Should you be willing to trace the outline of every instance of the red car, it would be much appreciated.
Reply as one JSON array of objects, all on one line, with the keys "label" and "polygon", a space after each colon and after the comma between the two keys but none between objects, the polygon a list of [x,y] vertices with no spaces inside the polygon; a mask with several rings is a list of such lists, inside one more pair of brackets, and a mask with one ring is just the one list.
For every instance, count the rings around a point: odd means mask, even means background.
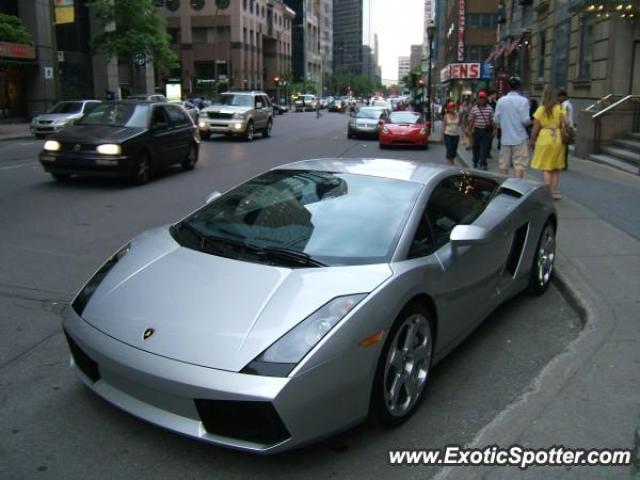
[{"label": "red car", "polygon": [[391,113],[386,121],[380,121],[379,144],[381,149],[390,146],[417,146],[427,149],[430,130],[430,125],[420,113],[408,111],[396,111]]}]

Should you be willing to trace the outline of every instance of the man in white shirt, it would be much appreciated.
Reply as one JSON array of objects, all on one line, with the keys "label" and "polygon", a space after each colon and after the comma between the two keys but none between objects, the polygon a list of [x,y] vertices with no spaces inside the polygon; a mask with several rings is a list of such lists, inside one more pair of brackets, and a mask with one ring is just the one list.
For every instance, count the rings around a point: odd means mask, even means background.
[{"label": "man in white shirt", "polygon": [[[574,109],[571,103],[568,98],[567,92],[564,90],[560,90],[558,93],[558,98],[565,113],[565,116],[569,127],[575,130],[575,122]],[[564,170],[567,170],[568,166],[569,154],[569,149],[568,145],[565,145],[565,163]]]},{"label": "man in white shirt", "polygon": [[500,172],[505,175],[509,174],[509,169],[512,164],[517,178],[522,178],[529,164],[530,158],[526,127],[531,124],[528,99],[520,93],[521,81],[517,76],[509,78],[510,92],[498,100],[494,117],[497,127],[501,129],[501,146],[499,156],[499,162]]}]

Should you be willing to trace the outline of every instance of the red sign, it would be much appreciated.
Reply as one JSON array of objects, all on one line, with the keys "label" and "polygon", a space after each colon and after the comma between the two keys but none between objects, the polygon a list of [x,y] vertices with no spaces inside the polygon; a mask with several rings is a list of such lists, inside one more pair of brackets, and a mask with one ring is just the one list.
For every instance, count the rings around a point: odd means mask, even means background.
[{"label": "red sign", "polygon": [[457,79],[481,79],[481,63],[456,63],[447,65],[441,72],[441,81],[445,82],[445,81]]},{"label": "red sign", "polygon": [[0,57],[8,58],[29,59],[35,59],[36,57],[34,48],[30,45],[26,44],[15,43],[5,42],[0,42]]},{"label": "red sign", "polygon": [[458,31],[458,36],[457,61],[464,61],[464,43],[465,21],[466,15],[465,0],[459,0],[459,8]]}]

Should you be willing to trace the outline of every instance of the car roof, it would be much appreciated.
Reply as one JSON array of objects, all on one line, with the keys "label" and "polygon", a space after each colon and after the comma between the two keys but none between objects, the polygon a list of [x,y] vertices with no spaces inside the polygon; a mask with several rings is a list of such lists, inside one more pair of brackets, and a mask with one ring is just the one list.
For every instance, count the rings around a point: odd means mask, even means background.
[{"label": "car roof", "polygon": [[439,177],[443,173],[461,173],[461,169],[441,164],[418,161],[378,158],[324,158],[299,161],[279,166],[273,170],[300,170],[325,171],[365,175],[426,184]]}]

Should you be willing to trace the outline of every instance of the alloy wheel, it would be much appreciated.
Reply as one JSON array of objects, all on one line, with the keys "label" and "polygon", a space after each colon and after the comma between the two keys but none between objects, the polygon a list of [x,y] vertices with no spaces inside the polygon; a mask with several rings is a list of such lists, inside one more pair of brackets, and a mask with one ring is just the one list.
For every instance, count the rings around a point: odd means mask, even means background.
[{"label": "alloy wheel", "polygon": [[551,225],[547,224],[542,233],[538,250],[536,270],[536,277],[539,287],[543,288],[548,284],[551,278],[553,271],[555,259],[555,233]]},{"label": "alloy wheel", "polygon": [[395,417],[402,417],[411,412],[421,395],[426,383],[431,363],[432,349],[432,337],[430,325],[428,319],[421,314],[417,313],[406,317],[396,332],[390,344],[385,363],[383,384],[385,405],[388,412]]}]

